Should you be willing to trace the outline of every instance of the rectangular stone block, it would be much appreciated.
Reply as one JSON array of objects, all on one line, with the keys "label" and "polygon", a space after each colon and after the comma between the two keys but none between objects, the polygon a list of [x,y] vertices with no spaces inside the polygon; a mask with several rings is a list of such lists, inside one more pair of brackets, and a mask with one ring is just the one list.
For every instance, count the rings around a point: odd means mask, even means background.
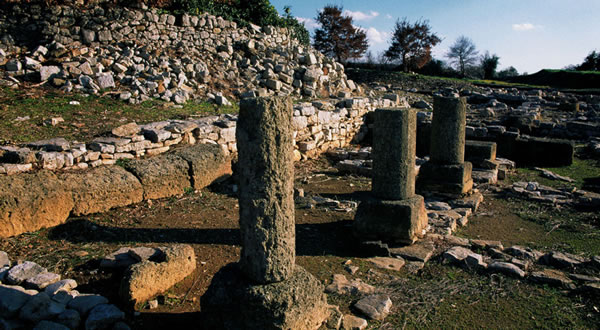
[{"label": "rectangular stone block", "polygon": [[479,161],[484,160],[488,160],[492,161],[496,159],[496,154],[497,146],[495,142],[479,141],[467,140],[465,146],[465,158],[470,161],[473,160]]},{"label": "rectangular stone block", "polygon": [[419,195],[415,195],[407,200],[393,201],[373,199],[361,202],[357,210],[353,226],[354,233],[361,241],[376,240],[381,240],[385,242],[396,243],[411,244],[415,242],[422,234],[427,225],[428,220],[423,197]]},{"label": "rectangular stone block", "polygon": [[472,170],[472,165],[469,161],[462,164],[450,165],[441,165],[427,162],[421,166],[417,180],[417,191],[420,193],[430,193],[432,192],[454,194],[459,195],[464,194],[471,190],[473,185],[473,181],[471,176]]}]

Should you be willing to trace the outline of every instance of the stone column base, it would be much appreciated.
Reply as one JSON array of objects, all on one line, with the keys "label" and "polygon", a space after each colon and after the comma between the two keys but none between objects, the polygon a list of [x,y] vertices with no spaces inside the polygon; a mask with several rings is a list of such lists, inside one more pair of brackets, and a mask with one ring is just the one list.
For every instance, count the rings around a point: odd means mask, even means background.
[{"label": "stone column base", "polygon": [[423,194],[428,192],[431,193],[443,193],[455,195],[461,195],[469,193],[472,189],[473,185],[473,181],[471,176],[472,170],[472,165],[469,161],[461,164],[449,165],[443,165],[426,162],[420,168],[416,186],[418,192]]},{"label": "stone column base", "polygon": [[202,321],[201,328],[213,329],[317,329],[328,319],[329,311],[323,287],[317,279],[297,264],[291,277],[281,282],[255,285],[244,276],[239,267],[238,263],[232,263],[227,265],[215,274],[207,291],[201,298]]},{"label": "stone column base", "polygon": [[421,236],[428,223],[428,219],[424,204],[424,198],[418,194],[413,197],[403,200],[387,200],[373,199],[361,202],[357,210],[353,226],[354,233],[361,241],[374,240],[380,240],[386,242],[393,243],[412,244]]}]

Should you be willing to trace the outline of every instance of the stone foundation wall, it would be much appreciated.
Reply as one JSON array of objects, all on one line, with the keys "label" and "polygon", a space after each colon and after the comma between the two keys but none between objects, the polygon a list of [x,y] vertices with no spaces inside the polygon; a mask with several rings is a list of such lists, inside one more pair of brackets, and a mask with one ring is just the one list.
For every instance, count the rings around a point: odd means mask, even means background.
[{"label": "stone foundation wall", "polygon": [[[208,144],[217,144],[228,154],[237,152],[235,137],[237,115],[223,115],[186,120],[172,120],[140,125],[130,123],[114,129],[109,136],[96,138],[86,143],[66,140],[62,138],[40,141],[20,145],[0,147],[0,173],[9,175],[41,169],[56,170],[72,170],[92,168],[104,165],[115,165],[120,159],[122,164],[131,159],[161,154],[179,145]],[[368,129],[364,123],[364,115],[378,107],[396,106],[397,102],[387,99],[350,98],[316,101],[309,103],[301,103],[294,105],[293,121],[295,144],[295,160],[313,158],[332,148],[342,147],[353,141],[361,141]]]}]

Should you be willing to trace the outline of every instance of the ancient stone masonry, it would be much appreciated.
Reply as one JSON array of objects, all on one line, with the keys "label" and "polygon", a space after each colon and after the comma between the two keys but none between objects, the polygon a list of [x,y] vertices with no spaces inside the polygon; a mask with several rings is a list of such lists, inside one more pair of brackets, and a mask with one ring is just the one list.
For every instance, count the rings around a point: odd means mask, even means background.
[{"label": "ancient stone masonry", "polygon": [[466,98],[436,96],[434,100],[434,111],[431,132],[430,160],[421,166],[417,183],[419,191],[445,193],[459,195],[467,193],[472,189],[473,183],[471,176],[472,164],[464,161],[465,153],[466,100]]},{"label": "ancient stone masonry", "polygon": [[130,329],[125,322],[125,313],[103,296],[95,294],[86,294],[77,290],[78,283],[72,279],[61,279],[61,275],[50,272],[45,268],[32,261],[16,262],[11,262],[5,252],[0,251],[0,329]]},{"label": "ancient stone masonry", "polygon": [[422,235],[427,226],[427,217],[423,197],[415,194],[416,110],[409,108],[405,109],[376,109],[375,114],[375,126],[373,132],[373,176],[372,191],[373,199],[364,202],[359,205],[354,223],[354,229],[356,236],[363,240],[381,240],[394,243],[413,243],[418,237]]},{"label": "ancient stone masonry", "polygon": [[6,84],[16,83],[12,78],[44,81],[68,91],[77,90],[88,93],[97,93],[101,90],[112,89],[119,91],[116,95],[124,101],[135,103],[154,97],[180,104],[197,97],[208,98],[219,104],[230,105],[225,95],[241,96],[245,91],[253,95],[292,94],[312,97],[335,95],[340,91],[354,92],[360,88],[346,78],[343,65],[300,43],[284,28],[250,26],[249,28],[238,28],[236,23],[206,14],[195,16],[185,14],[177,16],[161,13],[154,9],[148,10],[98,6],[84,10],[66,6],[4,5],[0,17],[0,66],[4,67],[7,77]]},{"label": "ancient stone masonry", "polygon": [[242,249],[240,263],[226,266],[214,276],[210,287],[201,300],[207,328],[246,329],[317,329],[328,316],[328,308],[321,283],[309,273],[295,264],[295,242],[293,186],[292,104],[290,98],[258,98],[242,100],[237,135],[239,147],[239,181],[240,228],[242,239]]},{"label": "ancient stone masonry", "polygon": [[[0,146],[0,175],[5,174],[11,175],[38,169],[61,170],[84,169],[113,164],[120,160],[128,160],[141,157],[162,154],[177,146],[201,143],[206,144],[217,144],[227,153],[235,153],[237,149],[235,135],[237,115],[223,115],[184,120],[171,120],[140,125],[130,123],[113,129],[110,136],[96,138],[86,143],[57,138],[12,146]],[[393,106],[397,103],[387,99],[373,99],[356,97],[335,99],[319,100],[294,105],[292,122],[295,144],[294,159],[298,160],[316,157],[329,149],[346,146],[351,142],[359,142],[366,134],[367,128],[364,124],[364,115],[378,106]]]}]

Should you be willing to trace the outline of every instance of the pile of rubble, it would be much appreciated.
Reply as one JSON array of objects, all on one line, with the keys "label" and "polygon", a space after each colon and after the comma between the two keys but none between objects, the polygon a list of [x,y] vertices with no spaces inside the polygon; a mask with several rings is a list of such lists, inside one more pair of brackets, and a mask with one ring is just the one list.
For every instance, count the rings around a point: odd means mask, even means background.
[{"label": "pile of rubble", "polygon": [[130,329],[124,321],[125,315],[117,306],[110,304],[107,298],[96,294],[85,294],[77,291],[77,282],[72,279],[62,279],[59,274],[53,273],[33,262],[11,263],[6,252],[0,251],[0,328],[5,329],[30,328],[39,329],[78,329],[82,327],[86,329]]},{"label": "pile of rubble", "polygon": [[[343,65],[298,42],[286,28],[252,26],[242,29],[234,22],[206,14],[196,16],[185,14],[177,16],[159,12],[155,9],[136,9],[99,6],[85,10],[67,6],[43,7],[39,5],[7,5],[0,15],[0,33],[3,37],[0,46],[0,64],[5,68],[6,84],[17,84],[23,79],[45,82],[68,91],[75,90],[96,94],[108,89],[124,101],[137,103],[153,97],[181,104],[194,97],[209,97],[219,104],[230,105],[229,101],[220,93],[241,95],[244,91],[257,90],[259,95],[286,94],[302,95],[309,97],[335,95],[340,91],[358,91],[359,87],[346,78]],[[31,40],[39,40],[39,44],[32,44]]]}]

